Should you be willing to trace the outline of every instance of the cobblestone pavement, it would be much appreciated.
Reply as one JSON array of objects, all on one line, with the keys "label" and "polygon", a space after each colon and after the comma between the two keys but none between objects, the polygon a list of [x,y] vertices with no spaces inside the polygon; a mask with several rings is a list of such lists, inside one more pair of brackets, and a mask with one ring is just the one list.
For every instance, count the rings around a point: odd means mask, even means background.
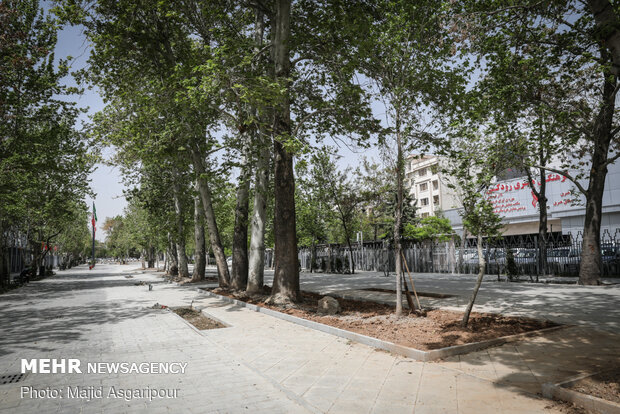
[{"label": "cobblestone pavement", "polygon": [[[0,385],[0,413],[95,412],[201,413],[222,412],[296,413],[313,412],[346,413],[557,413],[548,401],[538,397],[541,383],[590,368],[596,363],[588,354],[589,347],[596,346],[603,355],[618,351],[616,336],[602,332],[595,336],[583,328],[560,331],[520,343],[499,347],[436,363],[424,363],[391,354],[204,296],[191,287],[182,287],[166,283],[157,275],[142,272],[131,266],[98,265],[92,272],[81,266],[0,296],[0,375],[19,373],[21,358],[80,358],[83,367],[88,362],[187,362],[185,374],[28,374],[20,383]],[[192,304],[225,324],[227,328],[198,332],[173,313],[149,308],[156,303],[172,306],[186,306]],[[178,389],[176,398],[133,399],[105,398],[111,389]],[[68,388],[103,389],[103,398],[68,398]],[[64,393],[62,399],[32,398],[28,387],[38,390],[58,389]],[[153,284],[152,292],[146,285],[136,286],[137,280]],[[573,358],[580,363],[567,366],[565,358]]]}]

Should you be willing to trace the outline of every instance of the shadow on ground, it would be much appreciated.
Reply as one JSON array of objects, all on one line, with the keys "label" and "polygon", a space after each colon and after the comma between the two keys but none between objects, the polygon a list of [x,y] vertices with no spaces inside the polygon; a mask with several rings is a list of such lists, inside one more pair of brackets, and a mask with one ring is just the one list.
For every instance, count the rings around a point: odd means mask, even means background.
[{"label": "shadow on ground", "polygon": [[[129,307],[126,301],[111,300],[104,289],[119,287],[134,286],[138,279],[126,279],[123,274],[108,274],[97,272],[76,274],[62,272],[63,274],[35,282],[0,297],[0,326],[2,330],[0,337],[0,356],[18,352],[22,353],[30,351],[53,351],[68,343],[89,341],[91,332],[100,329],[102,325],[119,323],[125,320],[142,318],[150,313],[147,307],[155,302],[148,300],[132,299]],[[136,286],[135,289],[148,289],[147,286]],[[100,296],[96,290],[101,290]]]}]

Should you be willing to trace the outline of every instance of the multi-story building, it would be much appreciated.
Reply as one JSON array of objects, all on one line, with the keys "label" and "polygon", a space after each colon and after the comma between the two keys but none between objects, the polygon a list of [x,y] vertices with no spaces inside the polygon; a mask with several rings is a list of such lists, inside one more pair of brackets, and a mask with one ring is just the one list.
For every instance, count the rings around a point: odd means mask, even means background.
[{"label": "multi-story building", "polygon": [[405,178],[404,185],[415,202],[418,209],[417,211],[418,217],[422,218],[435,215],[439,211],[443,211],[461,206],[458,200],[455,193],[448,185],[449,181],[449,177],[444,176],[440,171],[441,158],[434,155],[424,155],[412,154],[406,158],[405,165]]},{"label": "multi-story building", "polygon": [[[454,182],[450,177],[441,173],[441,166],[446,160],[440,156],[412,154],[406,158],[405,173],[405,187],[416,203],[418,217],[434,216],[440,209],[451,222],[452,226],[457,233],[462,233],[463,226],[460,214],[462,207],[458,194],[447,185]],[[488,191],[487,195],[495,210],[500,216],[504,224],[503,232],[504,236],[521,235],[535,235],[538,231],[538,202],[523,171],[516,169],[506,169],[498,178]],[[576,190],[574,184],[561,174],[549,173],[546,177],[547,186],[548,232],[575,235],[582,232],[585,213],[585,201],[583,195]],[[605,182],[601,226],[602,235],[620,239],[620,163],[611,164]],[[582,185],[587,186],[587,180],[581,180]],[[541,186],[537,181],[534,185]]]}]

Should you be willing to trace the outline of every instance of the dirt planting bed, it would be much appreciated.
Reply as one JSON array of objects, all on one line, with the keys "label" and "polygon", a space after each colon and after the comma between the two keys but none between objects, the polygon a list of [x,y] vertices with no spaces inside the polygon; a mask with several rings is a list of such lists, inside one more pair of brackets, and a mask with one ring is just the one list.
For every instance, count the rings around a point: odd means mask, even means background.
[{"label": "dirt planting bed", "polygon": [[271,289],[266,285],[261,294],[249,297],[243,293],[231,292],[220,288],[206,289],[211,292],[306,319],[420,350],[430,350],[482,341],[557,326],[551,322],[524,318],[472,312],[468,327],[464,328],[460,326],[463,313],[437,309],[431,309],[426,312],[426,316],[406,315],[400,318],[394,316],[394,307],[374,302],[337,298],[341,309],[339,314],[331,316],[317,314],[318,300],[325,296],[310,292],[302,292],[303,301],[295,306],[278,306],[265,303]]},{"label": "dirt planting bed", "polygon": [[608,401],[620,404],[620,367],[615,368],[581,380],[567,387],[572,390]]},{"label": "dirt planting bed", "polygon": [[195,309],[187,308],[177,308],[172,311],[180,316],[197,328],[197,329],[202,330],[223,328],[226,326],[221,323],[207,317],[199,311]]}]

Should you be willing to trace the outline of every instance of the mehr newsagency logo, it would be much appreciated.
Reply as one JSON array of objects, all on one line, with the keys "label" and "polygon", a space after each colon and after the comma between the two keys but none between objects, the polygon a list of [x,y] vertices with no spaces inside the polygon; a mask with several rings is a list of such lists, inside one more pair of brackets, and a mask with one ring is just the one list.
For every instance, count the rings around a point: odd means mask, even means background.
[{"label": "mehr newsagency logo", "polygon": [[[72,358],[65,359],[37,358],[33,359],[21,359],[21,373],[44,374],[78,374],[165,375],[174,375],[185,374],[188,362],[87,362],[83,364],[81,360]],[[123,399],[127,401],[135,399],[146,399],[150,401],[154,399],[173,398],[178,398],[179,389],[173,388],[157,388],[148,386],[139,388],[125,388],[113,386],[68,386],[62,387],[55,387],[49,386],[37,388],[32,386],[21,386],[20,394],[21,398],[42,399],[81,399],[88,400],[107,398]]]}]

